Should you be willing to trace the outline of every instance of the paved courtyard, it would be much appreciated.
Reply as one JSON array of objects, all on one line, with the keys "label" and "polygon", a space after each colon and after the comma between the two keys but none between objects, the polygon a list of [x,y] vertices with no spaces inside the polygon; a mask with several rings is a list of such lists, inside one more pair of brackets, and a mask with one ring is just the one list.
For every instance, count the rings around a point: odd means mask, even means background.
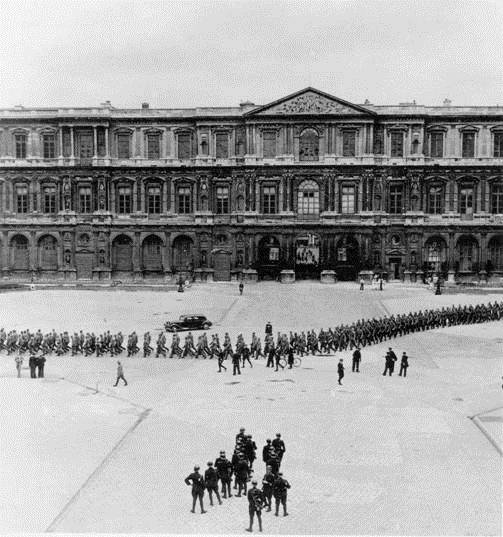
[{"label": "paved courtyard", "polygon": [[[129,386],[114,388],[115,358],[48,357],[45,379],[16,379],[13,357],[0,356],[0,420],[3,425],[0,442],[0,532],[193,533],[241,534],[248,523],[247,500],[233,497],[203,515],[190,513],[190,489],[182,482],[197,462],[202,469],[224,449],[231,455],[236,432],[243,425],[259,445],[257,474],[261,479],[264,469],[260,456],[265,439],[281,431],[287,449],[282,468],[292,487],[289,494],[289,518],[264,515],[265,534],[501,535],[501,457],[496,447],[502,445],[501,391],[503,322],[475,326],[453,327],[409,336],[364,349],[360,374],[351,373],[350,352],[328,357],[304,357],[301,368],[275,373],[258,360],[239,377],[218,373],[214,360],[122,359]],[[105,330],[157,334],[165,321],[184,313],[204,313],[216,324],[211,332],[251,335],[254,330],[262,335],[266,320],[282,331],[326,327],[370,317],[450,305],[503,300],[503,295],[435,295],[418,287],[389,286],[382,292],[367,290],[361,294],[353,283],[328,286],[305,282],[289,286],[272,283],[248,285],[240,298],[236,285],[220,284],[189,288],[186,293],[141,291],[44,291],[1,293],[0,325],[8,329]],[[407,379],[382,376],[384,352],[390,343],[398,354],[406,350],[411,360]],[[345,358],[346,374],[343,387],[337,386],[337,358]],[[484,426],[487,437],[475,421]]]}]

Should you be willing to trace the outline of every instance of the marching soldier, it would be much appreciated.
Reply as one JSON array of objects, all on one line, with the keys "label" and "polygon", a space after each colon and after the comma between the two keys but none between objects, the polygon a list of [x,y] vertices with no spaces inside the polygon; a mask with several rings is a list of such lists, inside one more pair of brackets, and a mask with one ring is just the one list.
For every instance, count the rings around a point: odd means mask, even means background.
[{"label": "marching soldier", "polygon": [[271,321],[268,321],[265,326],[265,334],[268,335],[272,335],[273,331],[272,326],[270,322]]},{"label": "marching soldier", "polygon": [[283,516],[288,516],[287,507],[287,489],[291,488],[287,480],[283,478],[283,474],[279,471],[278,475],[273,484],[273,493],[275,500],[275,516],[278,516],[278,514],[280,503],[283,507]]},{"label": "marching soldier", "polygon": [[272,503],[273,486],[275,479],[275,477],[270,466],[266,466],[266,473],[263,478],[262,483],[262,490],[264,494],[264,498],[268,513],[271,511]]},{"label": "marching soldier", "polygon": [[218,366],[219,368],[218,372],[221,372],[223,368],[223,370],[227,371],[227,369],[223,363],[225,361],[225,357],[223,352],[221,351],[219,352],[218,353]]},{"label": "marching soldier", "polygon": [[247,493],[247,482],[250,475],[250,468],[247,461],[243,455],[238,456],[238,461],[236,465],[236,471],[235,469],[236,479],[238,490],[237,497],[240,497],[242,492],[246,495]]},{"label": "marching soldier", "polygon": [[247,496],[249,504],[249,515],[250,521],[249,528],[246,529],[246,531],[251,532],[253,531],[253,525],[254,517],[256,514],[259,526],[259,531],[262,532],[262,520],[261,513],[264,503],[264,495],[262,491],[257,488],[257,481],[253,480],[252,483],[252,488],[248,492]]},{"label": "marching soldier", "polygon": [[234,353],[232,356],[233,371],[233,375],[239,374],[240,375],[241,375],[240,366],[240,357],[238,353]]},{"label": "marching soldier", "polygon": [[401,358],[401,362],[400,367],[399,376],[402,376],[402,372],[404,377],[406,377],[407,373],[408,363],[408,357],[405,351],[404,351]]},{"label": "marching soldier", "polygon": [[394,369],[394,364],[397,359],[397,358],[394,352],[390,346],[389,349],[387,353],[386,352],[385,363],[385,369],[383,373],[384,377],[388,372],[391,377]]},{"label": "marching soldier", "polygon": [[220,506],[222,503],[218,490],[218,476],[217,472],[213,466],[213,464],[211,461],[207,463],[208,468],[205,472],[204,481],[209,495],[210,505],[213,506],[213,493],[215,493]]},{"label": "marching soldier", "polygon": [[262,458],[264,463],[266,463],[269,459],[271,454],[274,449],[271,443],[271,439],[266,439],[266,444],[263,448],[262,453]]},{"label": "marching soldier", "polygon": [[279,462],[281,464],[282,459],[286,450],[285,444],[283,440],[281,438],[281,434],[277,433],[275,438],[272,442],[272,446],[275,452]]},{"label": "marching soldier", "polygon": [[195,508],[197,500],[199,499],[201,514],[207,513],[204,509],[203,500],[205,485],[203,476],[199,472],[200,466],[194,466],[194,472],[189,475],[185,480],[185,482],[188,486],[192,485],[192,496],[193,500],[191,512],[195,514]]}]

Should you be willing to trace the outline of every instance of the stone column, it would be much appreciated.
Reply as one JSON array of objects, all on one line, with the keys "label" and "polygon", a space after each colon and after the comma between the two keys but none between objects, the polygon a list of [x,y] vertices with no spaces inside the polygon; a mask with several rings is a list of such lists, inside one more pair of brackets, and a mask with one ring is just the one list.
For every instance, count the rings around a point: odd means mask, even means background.
[{"label": "stone column", "polygon": [[59,148],[59,158],[63,158],[63,129],[64,128],[60,127],[58,132]]},{"label": "stone column", "polygon": [[97,127],[95,126],[93,126],[93,158],[97,158],[98,157],[97,142]]},{"label": "stone column", "polygon": [[71,151],[70,158],[75,158],[75,146],[74,133],[74,129],[73,125],[71,126],[70,127],[70,131],[71,147]]},{"label": "stone column", "polygon": [[3,230],[2,237],[2,255],[1,259],[2,267],[2,273],[3,277],[7,277],[9,272],[9,251],[8,232]]},{"label": "stone column", "polygon": [[137,186],[137,182],[136,180],[131,182],[133,194],[133,196],[132,211],[133,213],[138,211],[138,205]]},{"label": "stone column", "polygon": [[105,127],[105,158],[109,159],[110,157],[109,135],[109,128],[107,127]]},{"label": "stone column", "polygon": [[140,249],[141,245],[140,236],[140,232],[135,232],[134,235],[132,260],[134,276],[135,279],[141,279],[142,275],[140,263]]}]

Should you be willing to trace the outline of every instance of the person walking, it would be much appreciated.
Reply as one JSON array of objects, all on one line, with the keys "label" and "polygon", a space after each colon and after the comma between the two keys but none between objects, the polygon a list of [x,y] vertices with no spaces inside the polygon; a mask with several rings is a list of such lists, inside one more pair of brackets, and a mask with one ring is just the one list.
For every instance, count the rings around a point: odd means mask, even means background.
[{"label": "person walking", "polygon": [[243,293],[244,288],[244,284],[243,281],[240,281],[239,286],[239,292],[241,296]]},{"label": "person walking", "polygon": [[359,289],[360,291],[364,291],[364,285],[365,281],[363,277],[361,277],[360,280],[360,285]]},{"label": "person walking", "polygon": [[124,376],[123,366],[122,365],[120,361],[117,361],[117,377],[116,382],[114,385],[114,387],[116,387],[121,379],[124,381],[124,385],[127,386],[128,385],[127,381]]},{"label": "person walking", "polygon": [[262,519],[261,515],[264,504],[264,496],[263,491],[257,488],[257,480],[251,481],[252,487],[248,492],[247,496],[249,504],[249,527],[245,529],[248,533],[253,531],[253,525],[254,517],[256,514],[259,526],[259,531],[262,532]]},{"label": "person walking", "polygon": [[16,368],[17,372],[17,378],[21,378],[21,371],[23,363],[23,358],[21,355],[17,355],[15,359]]},{"label": "person walking", "polygon": [[188,486],[192,485],[192,496],[193,500],[191,512],[195,514],[195,508],[197,500],[199,500],[201,512],[201,514],[207,513],[204,509],[203,500],[205,485],[204,478],[199,472],[200,466],[194,466],[194,472],[189,475],[185,480],[185,482]]},{"label": "person walking", "polygon": [[338,384],[341,385],[342,385],[342,379],[344,376],[344,368],[343,361],[342,357],[339,361],[338,366]]},{"label": "person walking", "polygon": [[218,476],[217,472],[213,466],[213,464],[211,461],[207,463],[208,468],[205,472],[204,479],[207,490],[209,495],[210,505],[213,506],[213,493],[215,493],[217,499],[220,506],[222,503],[218,489]]},{"label": "person walking", "polygon": [[408,362],[408,357],[405,351],[404,351],[401,358],[399,376],[402,376],[402,372],[404,377],[408,376],[407,375],[407,369],[409,365]]},{"label": "person walking", "polygon": [[352,371],[355,372],[359,372],[359,366],[361,359],[361,352],[360,347],[357,347],[353,353],[352,360]]},{"label": "person walking", "polygon": [[238,353],[234,353],[232,356],[233,371],[233,375],[239,374],[240,375],[241,375],[240,366],[240,356]]}]

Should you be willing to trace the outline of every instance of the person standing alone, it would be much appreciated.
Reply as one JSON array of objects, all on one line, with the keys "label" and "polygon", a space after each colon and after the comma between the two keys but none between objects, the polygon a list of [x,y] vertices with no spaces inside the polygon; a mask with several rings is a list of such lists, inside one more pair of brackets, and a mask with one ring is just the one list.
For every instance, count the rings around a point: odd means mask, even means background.
[{"label": "person standing alone", "polygon": [[342,385],[342,379],[344,376],[344,370],[343,359],[340,359],[338,365],[338,384],[341,385]]},{"label": "person standing alone", "polygon": [[403,376],[406,377],[407,375],[408,361],[408,357],[406,353],[407,352],[403,352],[401,359],[400,369],[399,374],[401,377],[403,372]]}]

